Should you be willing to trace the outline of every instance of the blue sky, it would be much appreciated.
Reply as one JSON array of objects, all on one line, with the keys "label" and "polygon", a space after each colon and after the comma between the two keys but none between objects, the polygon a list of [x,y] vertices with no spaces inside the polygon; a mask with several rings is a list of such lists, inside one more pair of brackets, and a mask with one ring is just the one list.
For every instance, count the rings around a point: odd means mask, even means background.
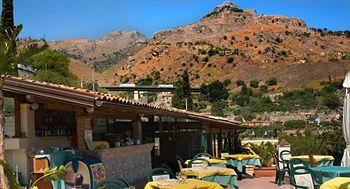
[{"label": "blue sky", "polygon": [[[120,29],[136,30],[144,34],[149,38],[153,36],[154,32],[192,23],[201,18],[217,5],[223,2],[222,0],[14,0],[15,4],[15,22],[25,25],[20,37],[45,38],[49,40],[76,37],[98,38],[108,32]],[[350,0],[238,0],[233,2],[243,9],[250,8],[254,9],[260,14],[265,14],[282,15],[302,18],[307,23],[309,27],[326,28],[334,30],[341,30],[350,29]]]}]

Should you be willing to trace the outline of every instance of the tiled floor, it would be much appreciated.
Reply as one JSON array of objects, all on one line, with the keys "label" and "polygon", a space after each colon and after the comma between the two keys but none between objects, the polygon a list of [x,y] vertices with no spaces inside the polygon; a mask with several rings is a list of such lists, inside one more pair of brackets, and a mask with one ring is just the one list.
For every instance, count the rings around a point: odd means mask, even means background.
[{"label": "tiled floor", "polygon": [[[279,186],[276,184],[274,184],[274,177],[258,177],[260,178],[255,177],[253,178],[243,178],[242,180],[238,181],[239,189],[289,189],[292,187],[288,184],[284,184],[280,186]],[[144,181],[140,181],[132,184],[136,186],[136,189],[143,189],[145,185],[147,182],[145,179]],[[289,183],[288,178],[286,178],[285,183]]]},{"label": "tiled floor", "polygon": [[[245,178],[239,181],[239,189],[289,189],[292,187],[288,184],[284,184],[280,186],[274,183],[274,177],[262,177],[258,178],[256,177],[254,178]],[[286,178],[284,183],[288,183],[289,182],[288,178]]]}]

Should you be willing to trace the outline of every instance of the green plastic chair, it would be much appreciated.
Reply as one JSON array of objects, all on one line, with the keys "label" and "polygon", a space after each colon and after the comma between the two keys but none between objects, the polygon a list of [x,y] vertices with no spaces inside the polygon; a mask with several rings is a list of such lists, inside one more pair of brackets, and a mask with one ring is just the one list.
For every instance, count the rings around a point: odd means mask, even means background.
[{"label": "green plastic chair", "polygon": [[330,160],[325,158],[323,159],[319,160],[321,161],[316,162],[317,167],[334,166],[333,165],[333,160]]},{"label": "green plastic chair", "polygon": [[306,162],[300,159],[292,159],[289,163],[290,182],[291,185],[295,187],[293,188],[300,189],[313,189],[306,186],[302,186],[297,184],[296,176],[302,175],[306,176],[310,175],[310,183],[307,183],[310,185],[315,189],[319,188],[321,183],[319,179],[317,178],[312,170]]},{"label": "green plastic chair", "polygon": [[103,181],[96,184],[93,188],[94,189],[121,189],[128,188],[129,186],[129,185],[125,180],[121,178],[116,178],[118,179],[107,179]]},{"label": "green plastic chair", "polygon": [[168,175],[169,175],[170,180],[171,179],[174,178],[169,170],[169,169],[161,167],[157,168],[155,168],[150,171],[147,178],[148,178],[148,182],[154,181],[153,180],[153,176]]},{"label": "green plastic chair", "polygon": [[288,162],[283,160],[280,160],[276,154],[274,155],[276,164],[276,169],[275,184],[281,185],[284,180],[285,174],[288,173],[289,175],[289,169],[287,165],[287,167],[281,167],[280,168],[279,163],[282,163],[283,165],[287,164],[288,165]]},{"label": "green plastic chair", "polygon": [[210,154],[205,152],[203,153],[199,153],[194,156],[194,160],[196,158],[210,158],[214,157]]},{"label": "green plastic chair", "polygon": [[221,149],[220,156],[222,157],[226,155],[230,155],[229,154],[228,150],[224,149],[222,151]]},{"label": "green plastic chair", "polygon": [[175,158],[177,162],[179,170],[179,171],[185,167],[187,166],[185,165],[184,161],[180,156],[176,155]]},{"label": "green plastic chair", "polygon": [[[188,167],[191,168],[192,168],[192,165],[195,164],[200,164],[205,163],[209,166],[211,166],[211,165],[207,159],[201,158],[195,158],[191,160],[190,160],[188,164]],[[202,162],[200,163],[196,163],[196,161],[198,162]]]},{"label": "green plastic chair", "polygon": [[170,172],[170,176],[171,178],[175,178],[175,175],[171,168],[167,165],[163,163],[161,164],[161,168],[169,169],[167,170]]}]

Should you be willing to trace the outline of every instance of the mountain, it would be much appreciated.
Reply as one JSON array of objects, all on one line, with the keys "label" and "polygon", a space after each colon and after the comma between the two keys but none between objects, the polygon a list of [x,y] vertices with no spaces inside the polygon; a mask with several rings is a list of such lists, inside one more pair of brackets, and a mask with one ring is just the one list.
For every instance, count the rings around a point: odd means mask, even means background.
[{"label": "mountain", "polygon": [[[83,38],[76,38],[68,39],[57,41],[50,42],[49,44],[51,48],[62,51],[70,55],[73,59],[81,61],[88,64],[100,64],[114,58],[115,60],[114,65],[125,58],[124,53],[127,56],[129,56],[128,52],[131,52],[130,48],[131,49],[138,45],[140,43],[146,42],[146,37],[140,33],[136,31],[129,31],[119,30],[107,34],[101,38],[96,40],[89,39]],[[122,58],[116,59],[119,55]]]},{"label": "mountain", "polygon": [[[286,88],[292,88],[311,84],[315,81],[323,80],[333,77],[344,76],[346,71],[350,69],[350,38],[344,35],[336,35],[332,33],[308,28],[302,19],[260,14],[251,9],[243,10],[231,2],[225,2],[216,7],[201,19],[192,24],[165,31],[156,32],[152,40],[144,43],[136,50],[117,64],[104,72],[99,77],[100,85],[113,85],[123,82],[134,82],[144,77],[156,75],[159,82],[175,82],[185,69],[189,70],[192,86],[199,86],[204,82],[212,81],[217,79],[221,80],[230,79],[233,83],[238,80],[250,81],[255,80],[265,81],[273,76],[279,80],[279,87]],[[84,40],[74,43],[69,43],[70,39],[66,41],[64,50],[71,54],[81,54],[90,59],[100,59],[103,48],[89,53],[92,45],[88,45]],[[109,53],[116,52],[114,48],[110,48]],[[120,50],[120,44],[115,48]],[[113,46],[111,42],[109,47]]]}]

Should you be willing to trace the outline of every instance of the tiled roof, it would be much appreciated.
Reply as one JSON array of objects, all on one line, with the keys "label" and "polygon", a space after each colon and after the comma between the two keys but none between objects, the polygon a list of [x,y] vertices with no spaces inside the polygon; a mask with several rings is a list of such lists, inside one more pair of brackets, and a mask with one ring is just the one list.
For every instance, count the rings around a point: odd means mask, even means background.
[{"label": "tiled roof", "polygon": [[27,79],[11,76],[6,76],[5,79],[4,90],[11,88],[9,85],[15,86],[21,84],[24,86],[30,85],[28,91],[31,88],[38,87],[49,90],[53,90],[57,92],[65,92],[79,97],[85,96],[85,100],[88,99],[92,99],[91,104],[96,105],[96,101],[108,102],[112,104],[117,104],[131,106],[131,107],[147,109],[152,110],[157,110],[157,111],[165,114],[170,113],[175,114],[179,117],[189,118],[196,120],[206,120],[219,123],[230,125],[236,125],[236,126],[240,125],[240,122],[221,117],[200,114],[195,112],[188,111],[174,108],[170,108],[159,106],[152,105],[135,101],[123,99],[123,98],[109,94],[98,92],[91,91],[87,89],[85,89],[50,83]]}]

